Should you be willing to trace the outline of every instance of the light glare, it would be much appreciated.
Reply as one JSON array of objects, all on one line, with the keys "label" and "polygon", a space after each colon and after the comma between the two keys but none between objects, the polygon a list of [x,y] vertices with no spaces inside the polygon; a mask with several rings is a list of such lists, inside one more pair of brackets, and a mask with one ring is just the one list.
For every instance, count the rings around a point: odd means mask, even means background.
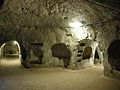
[{"label": "light glare", "polygon": [[17,41],[14,41],[13,44],[16,45],[17,43]]},{"label": "light glare", "polygon": [[80,27],[81,28],[74,28],[72,31],[78,40],[81,40],[87,37],[87,31]]},{"label": "light glare", "polygon": [[77,21],[75,22],[69,23],[69,26],[74,28],[82,26],[82,23]]}]

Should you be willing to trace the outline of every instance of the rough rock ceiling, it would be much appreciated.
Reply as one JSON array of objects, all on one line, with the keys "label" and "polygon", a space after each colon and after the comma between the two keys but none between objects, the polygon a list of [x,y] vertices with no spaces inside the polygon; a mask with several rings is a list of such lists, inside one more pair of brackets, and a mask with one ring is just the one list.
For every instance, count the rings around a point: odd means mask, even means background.
[{"label": "rough rock ceiling", "polygon": [[119,10],[120,8],[120,0],[87,0],[85,1],[93,2],[98,4],[99,2],[101,4],[106,5],[115,9]]}]

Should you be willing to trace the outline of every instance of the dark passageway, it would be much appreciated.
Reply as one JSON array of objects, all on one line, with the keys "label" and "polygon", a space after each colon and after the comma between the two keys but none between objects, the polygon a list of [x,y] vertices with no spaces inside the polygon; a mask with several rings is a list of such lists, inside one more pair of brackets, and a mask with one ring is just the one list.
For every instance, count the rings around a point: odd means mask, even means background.
[{"label": "dark passageway", "polygon": [[120,40],[117,40],[113,41],[110,45],[108,49],[108,54],[109,62],[111,65],[113,69],[120,71]]}]

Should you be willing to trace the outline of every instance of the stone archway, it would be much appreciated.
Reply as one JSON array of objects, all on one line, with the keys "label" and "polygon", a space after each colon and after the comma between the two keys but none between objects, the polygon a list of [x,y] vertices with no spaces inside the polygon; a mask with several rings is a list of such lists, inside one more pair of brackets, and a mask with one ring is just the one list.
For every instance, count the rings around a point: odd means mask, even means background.
[{"label": "stone archway", "polygon": [[118,71],[120,71],[120,40],[116,40],[112,42],[108,48],[108,61],[113,69],[114,69]]},{"label": "stone archway", "polygon": [[1,47],[1,55],[2,57],[7,56],[11,56],[9,55],[13,56],[16,56],[20,58],[21,56],[21,51],[19,43],[16,41],[11,41],[4,43]]},{"label": "stone archway", "polygon": [[6,42],[1,46],[0,54],[1,53],[0,57],[1,55],[1,66],[2,64],[5,65],[9,65],[7,66],[11,65],[15,65],[19,64],[20,66],[21,62],[21,51],[20,46],[18,42],[14,40]]}]

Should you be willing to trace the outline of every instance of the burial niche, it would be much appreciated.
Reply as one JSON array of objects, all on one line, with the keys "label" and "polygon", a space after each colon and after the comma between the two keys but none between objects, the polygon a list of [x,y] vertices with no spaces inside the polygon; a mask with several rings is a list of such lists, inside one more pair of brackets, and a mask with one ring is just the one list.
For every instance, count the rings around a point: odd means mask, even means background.
[{"label": "burial niche", "polygon": [[82,60],[89,59],[91,56],[92,52],[92,48],[90,47],[86,47],[84,50],[82,58]]},{"label": "burial niche", "polygon": [[69,65],[70,61],[71,53],[69,49],[70,48],[66,48],[68,47],[63,43],[57,43],[59,44],[55,44],[51,47],[52,53],[53,58],[54,57],[58,57],[58,58],[63,60],[64,66],[65,67],[67,67]]},{"label": "burial niche", "polygon": [[44,44],[42,43],[30,43],[31,49],[30,51],[32,51],[32,58],[36,60],[33,60],[29,63],[34,64],[43,64],[43,53],[44,53],[42,49],[41,49]]},{"label": "burial niche", "polygon": [[116,40],[112,42],[108,48],[108,60],[111,65],[112,68],[118,71],[120,71],[120,40]]}]

